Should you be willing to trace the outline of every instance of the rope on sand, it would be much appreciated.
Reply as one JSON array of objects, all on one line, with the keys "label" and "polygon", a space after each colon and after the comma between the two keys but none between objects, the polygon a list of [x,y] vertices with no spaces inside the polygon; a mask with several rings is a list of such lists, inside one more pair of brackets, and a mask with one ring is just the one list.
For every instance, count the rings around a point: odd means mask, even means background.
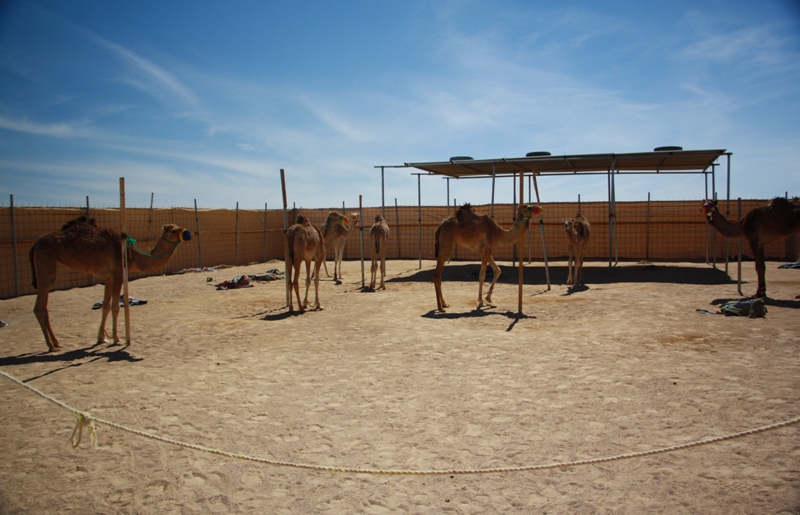
[{"label": "rope on sand", "polygon": [[102,424],[143,437],[185,448],[235,459],[240,459],[270,465],[328,472],[339,472],[359,474],[386,475],[456,475],[498,473],[532,471],[588,465],[644,457],[707,445],[777,429],[800,423],[800,417],[740,432],[672,446],[619,455],[566,462],[524,466],[518,466],[472,469],[430,470],[404,470],[336,467],[290,462],[250,456],[183,442],[127,427],[92,415],[74,408],[47,394],[0,370],[1,375],[65,409],[78,415],[78,421],[71,437],[72,446],[77,448],[80,444],[83,430],[87,426],[96,445],[94,422]]}]

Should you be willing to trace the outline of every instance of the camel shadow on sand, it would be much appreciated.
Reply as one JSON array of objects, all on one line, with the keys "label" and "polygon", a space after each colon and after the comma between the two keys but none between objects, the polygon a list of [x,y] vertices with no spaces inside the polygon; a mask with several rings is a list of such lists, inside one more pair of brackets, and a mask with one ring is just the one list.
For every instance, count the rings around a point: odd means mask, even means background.
[{"label": "camel shadow on sand", "polygon": [[[793,309],[800,309],[800,299],[787,300],[777,299],[766,297],[764,300],[765,305],[768,306]],[[725,298],[715,299],[709,303],[718,307],[731,302],[735,302],[748,297],[733,297],[731,298]]]},{"label": "camel shadow on sand", "polygon": [[[583,268],[584,274],[584,283],[592,285],[619,283],[645,283],[649,282],[687,284],[737,284],[732,278],[721,269],[710,266],[692,267],[683,267],[670,264],[647,264],[625,263],[610,268],[607,264],[601,265],[586,263]],[[468,263],[451,262],[444,267],[442,275],[443,287],[447,291],[447,282],[477,282],[480,264],[472,262]],[[540,263],[535,266],[525,266],[523,273],[523,280],[525,285],[547,285],[546,271]],[[433,269],[425,269],[404,276],[390,279],[386,282],[433,282]],[[518,270],[517,266],[500,265],[501,273],[498,284],[517,284]],[[567,266],[549,266],[551,284],[565,284],[568,273]],[[491,282],[491,277],[487,272],[486,283]],[[583,290],[576,288],[575,292]]]},{"label": "camel shadow on sand", "polygon": [[99,348],[101,344],[79,349],[53,353],[47,352],[21,354],[16,356],[0,357],[0,367],[15,366],[36,363],[52,363],[63,365],[23,381],[29,382],[65,369],[99,361],[116,362],[124,361],[131,362],[138,362],[144,360],[130,354],[127,349],[128,345],[118,346],[110,346]]},{"label": "camel shadow on sand", "polygon": [[478,318],[490,316],[500,316],[508,318],[512,321],[506,331],[512,330],[518,321],[522,319],[534,319],[534,316],[507,311],[502,312],[498,311],[491,311],[495,306],[481,308],[476,308],[470,311],[464,312],[446,312],[442,313],[432,310],[422,315],[423,318],[436,319],[449,319],[474,318]]}]

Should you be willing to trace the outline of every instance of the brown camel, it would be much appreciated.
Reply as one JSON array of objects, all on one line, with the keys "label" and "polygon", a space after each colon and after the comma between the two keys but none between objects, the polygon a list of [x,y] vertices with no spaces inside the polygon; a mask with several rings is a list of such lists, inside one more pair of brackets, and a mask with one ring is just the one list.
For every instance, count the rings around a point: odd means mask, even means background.
[{"label": "brown camel", "polygon": [[382,215],[375,215],[375,221],[370,230],[370,240],[372,244],[371,282],[370,287],[374,291],[376,284],[376,278],[378,266],[378,259],[380,259],[380,270],[381,274],[380,285],[380,289],[385,289],[384,279],[386,271],[385,263],[388,244],[388,240],[390,232],[389,227]]},{"label": "brown camel", "polygon": [[[325,222],[322,226],[322,232],[325,242],[326,249],[333,248],[335,252],[334,259],[334,281],[341,280],[343,274],[341,266],[346,241],[354,231],[358,225],[358,213],[351,213],[352,219],[352,224],[348,217],[341,214],[336,211],[332,211],[328,216]],[[323,262],[327,276],[329,276],[326,263]],[[345,228],[344,224],[349,224],[349,227]]]},{"label": "brown camel", "polygon": [[[582,268],[585,248],[588,242],[591,230],[590,223],[579,211],[574,218],[564,219],[563,224],[569,241],[568,272],[567,285],[579,285],[583,284],[583,277]],[[574,275],[573,272],[573,259],[574,261]]]},{"label": "brown camel", "polygon": [[55,281],[59,262],[74,270],[90,274],[103,282],[105,287],[102,308],[102,314],[97,343],[105,343],[105,324],[110,310],[112,314],[112,337],[115,344],[120,343],[117,326],[120,293],[123,281],[122,243],[127,240],[127,258],[129,271],[151,272],[165,266],[180,243],[191,239],[192,232],[173,224],[163,225],[163,234],[149,254],[135,247],[135,241],[110,229],[98,227],[94,218],[82,216],[65,224],[60,231],[43,235],[34,244],[29,253],[33,278],[31,283],[38,290],[34,310],[51,353],[61,347],[51,327],[47,308],[49,291]]},{"label": "brown camel", "polygon": [[[285,255],[289,258],[286,262],[286,277],[289,282],[290,293],[289,300],[289,313],[293,312],[293,300],[291,294],[291,289],[296,294],[299,310],[303,314],[308,307],[308,295],[312,274],[310,266],[313,259],[315,265],[314,272],[315,296],[314,309],[322,310],[319,299],[319,272],[325,257],[325,244],[323,235],[319,228],[310,223],[308,219],[298,214],[296,223],[287,230],[285,238]],[[302,262],[305,262],[306,270],[306,281],[305,298],[303,302],[300,301],[299,284],[300,267]]]},{"label": "brown camel", "polygon": [[753,254],[758,280],[758,286],[754,297],[766,297],[765,268],[765,261],[764,246],[768,244],[790,236],[800,230],[800,204],[796,202],[791,202],[784,198],[776,197],[767,204],[753,209],[737,221],[730,221],[717,209],[717,201],[707,201],[702,205],[701,210],[707,217],[710,223],[723,235],[730,238],[744,237],[749,243]]},{"label": "brown camel", "polygon": [[467,203],[458,208],[454,216],[446,219],[440,224],[435,233],[435,252],[437,263],[433,276],[437,300],[437,310],[442,313],[448,305],[444,300],[441,289],[441,277],[444,265],[449,257],[455,243],[481,254],[481,264],[479,276],[478,307],[485,306],[482,293],[487,263],[492,267],[494,275],[485,300],[490,303],[492,292],[501,272],[491,255],[495,246],[515,244],[519,241],[520,232],[528,229],[531,216],[541,212],[540,206],[530,204],[519,207],[514,225],[510,230],[504,230],[489,215],[477,215],[471,205]]}]

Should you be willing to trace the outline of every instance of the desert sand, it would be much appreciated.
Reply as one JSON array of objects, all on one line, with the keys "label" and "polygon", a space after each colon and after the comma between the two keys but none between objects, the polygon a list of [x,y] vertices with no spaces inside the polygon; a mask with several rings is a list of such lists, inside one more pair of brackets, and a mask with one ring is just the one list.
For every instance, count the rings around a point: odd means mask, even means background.
[{"label": "desert sand", "polygon": [[[477,310],[476,262],[452,262],[445,267],[443,290],[450,309],[436,314],[431,261],[389,261],[386,291],[363,291],[361,262],[345,262],[341,284],[323,275],[320,293],[323,311],[287,314],[284,280],[220,292],[214,284],[284,266],[279,262],[132,280],[129,295],[148,303],[130,308],[132,339],[130,346],[94,345],[101,312],[90,309],[102,296],[102,285],[51,293],[51,322],[64,350],[49,354],[33,312],[34,296],[1,301],[0,369],[70,407],[129,429],[180,442],[276,462],[254,461],[198,450],[96,422],[97,448],[86,431],[77,449],[70,445],[76,414],[1,376],[0,513],[571,513],[767,514],[800,513],[800,441],[797,424],[681,450],[631,458],[542,469],[480,472],[596,459],[671,447],[788,421],[800,416],[800,272],[767,262],[768,314],[757,319],[700,314],[738,297],[735,262],[727,274],[708,265],[692,263],[622,263],[610,270],[606,262],[586,262],[584,288],[567,289],[565,261],[550,263],[552,287],[548,292],[542,263],[526,266],[522,316],[517,316],[517,269],[506,262],[490,307]],[[755,292],[753,262],[743,264],[744,294]],[[445,472],[440,474],[361,473],[342,469]]]}]

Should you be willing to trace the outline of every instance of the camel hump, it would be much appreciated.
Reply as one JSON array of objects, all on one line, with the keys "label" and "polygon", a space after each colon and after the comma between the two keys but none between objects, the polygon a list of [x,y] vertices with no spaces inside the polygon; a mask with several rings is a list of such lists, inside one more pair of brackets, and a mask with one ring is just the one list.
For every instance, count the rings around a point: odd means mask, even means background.
[{"label": "camel hump", "polygon": [[89,217],[82,215],[69,221],[63,225],[61,229],[62,231],[67,230],[74,227],[81,226],[85,226],[98,227],[96,221],[95,217]]},{"label": "camel hump", "polygon": [[298,215],[296,221],[297,224],[302,224],[309,223],[309,221],[306,217],[302,215]]},{"label": "camel hump", "polygon": [[796,208],[795,204],[787,199],[783,197],[774,197],[770,202],[770,206],[776,209],[784,210],[785,209],[792,210]]},{"label": "camel hump", "polygon": [[383,216],[381,215],[375,215],[375,217],[374,219],[376,223],[384,222],[385,220]]}]

